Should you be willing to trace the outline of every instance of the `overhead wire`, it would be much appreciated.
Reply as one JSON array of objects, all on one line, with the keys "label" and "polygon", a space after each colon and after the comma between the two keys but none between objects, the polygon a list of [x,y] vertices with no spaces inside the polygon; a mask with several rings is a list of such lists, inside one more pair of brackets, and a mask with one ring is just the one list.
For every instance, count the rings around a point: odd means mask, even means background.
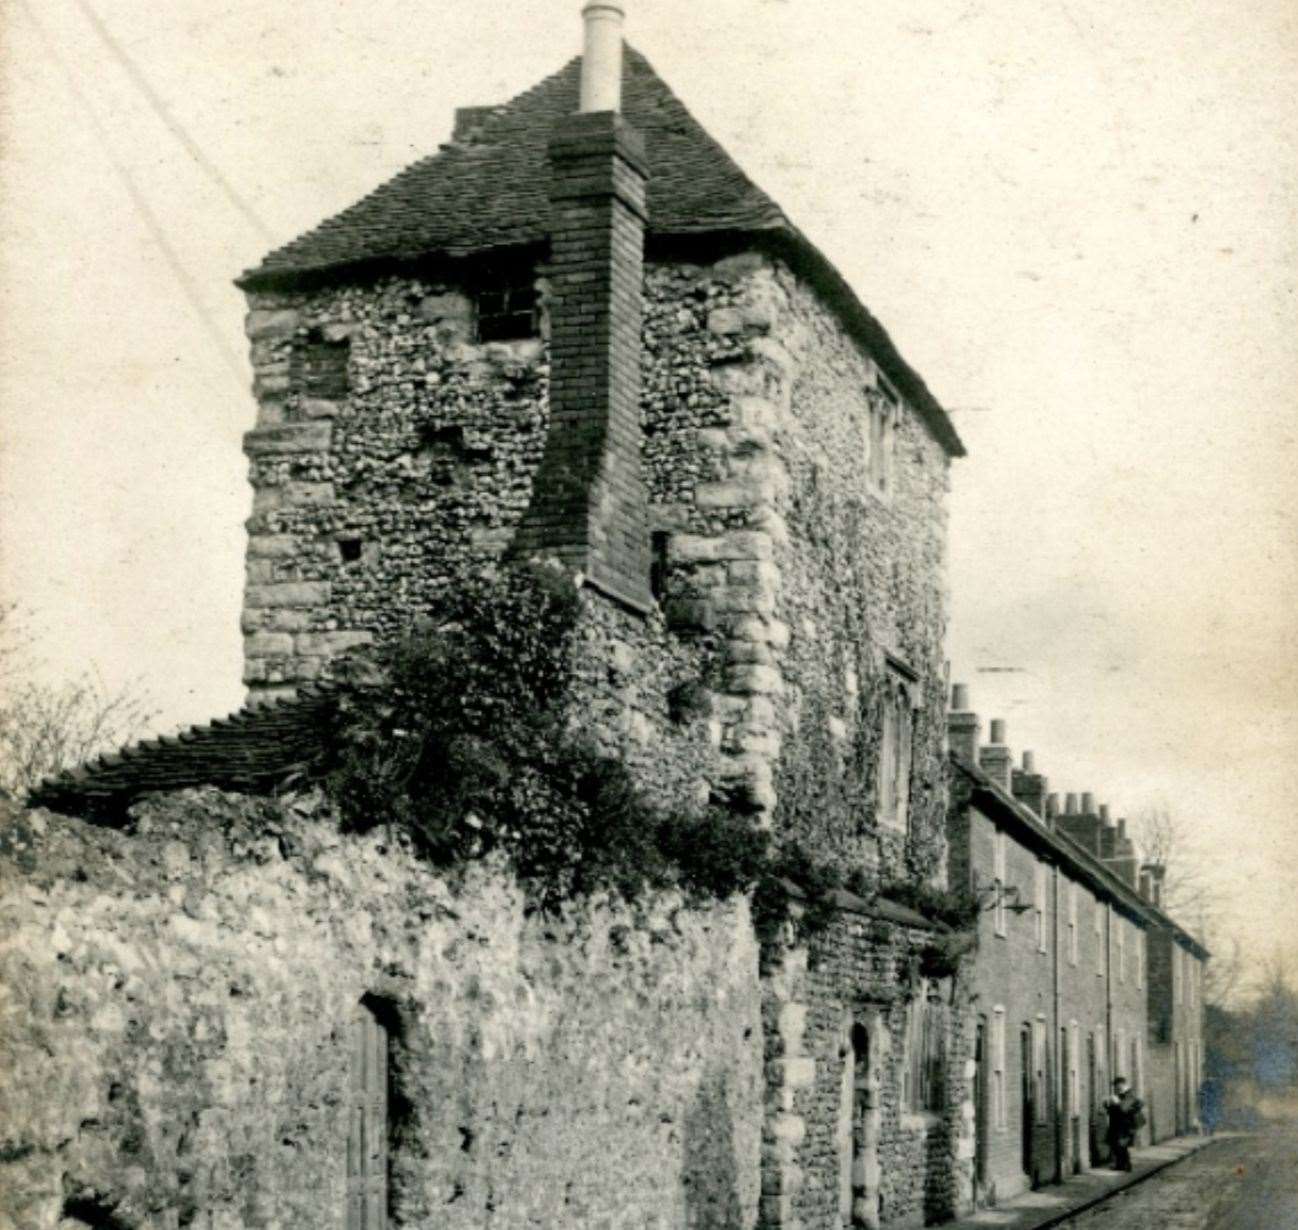
[{"label": "overhead wire", "polygon": [[236,209],[267,243],[274,244],[275,238],[269,229],[246,200],[234,187],[216,165],[207,157],[170,110],[124,48],[115,38],[87,0],[75,0],[77,5],[116,61],[149,104],[153,111],[196,163],[220,189]]},{"label": "overhead wire", "polygon": [[243,393],[247,390],[246,374],[241,360],[228,345],[220,327],[207,307],[197,284],[171,243],[159,219],[127,166],[116,156],[108,129],[88,98],[71,66],[34,12],[29,0],[19,0],[51,59],[60,67],[71,93],[84,112],[105,156],[121,181],[136,210],[190,305]]}]

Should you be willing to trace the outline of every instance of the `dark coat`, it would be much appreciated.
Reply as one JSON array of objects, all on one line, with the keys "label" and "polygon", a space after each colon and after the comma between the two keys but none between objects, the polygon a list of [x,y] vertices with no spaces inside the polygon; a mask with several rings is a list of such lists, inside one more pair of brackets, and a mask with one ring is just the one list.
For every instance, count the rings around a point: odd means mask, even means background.
[{"label": "dark coat", "polygon": [[1110,1146],[1119,1145],[1127,1148],[1133,1143],[1138,1129],[1143,1122],[1143,1103],[1130,1089],[1120,1096],[1114,1095],[1106,1099],[1104,1105],[1108,1119],[1107,1136]]}]

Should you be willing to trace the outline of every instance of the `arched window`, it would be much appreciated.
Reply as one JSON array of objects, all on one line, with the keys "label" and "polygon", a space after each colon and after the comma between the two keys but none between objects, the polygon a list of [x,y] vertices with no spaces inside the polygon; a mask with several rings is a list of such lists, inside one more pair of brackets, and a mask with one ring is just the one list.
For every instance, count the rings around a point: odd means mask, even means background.
[{"label": "arched window", "polygon": [[389,1106],[389,1068],[390,1030],[367,998],[356,1005],[350,1027],[350,1075],[348,1095],[346,1230],[386,1230],[388,1223],[388,1150],[390,1123]]},{"label": "arched window", "polygon": [[911,687],[900,671],[890,663],[881,717],[881,736],[877,774],[879,819],[883,825],[904,830],[908,824],[912,746],[914,735],[914,701]]}]

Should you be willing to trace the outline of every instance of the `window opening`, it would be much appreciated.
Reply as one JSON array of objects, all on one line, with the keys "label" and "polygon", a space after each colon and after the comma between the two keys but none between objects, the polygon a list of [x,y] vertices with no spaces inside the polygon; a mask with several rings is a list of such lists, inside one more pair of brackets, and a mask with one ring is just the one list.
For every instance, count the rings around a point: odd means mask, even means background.
[{"label": "window opening", "polygon": [[993,918],[995,935],[1007,936],[1007,910],[1005,898],[1008,889],[1007,872],[1007,835],[1003,829],[996,829],[994,836],[994,876],[996,887]]},{"label": "window opening", "polygon": [[1045,866],[1037,862],[1034,866],[1034,917],[1036,944],[1039,952],[1045,952],[1047,948],[1046,939],[1047,874]]},{"label": "window opening", "polygon": [[363,542],[358,536],[338,539],[338,548],[341,561],[345,564],[355,563],[361,561],[363,552]]},{"label": "window opening", "polygon": [[1069,881],[1069,890],[1068,935],[1069,958],[1072,965],[1077,965],[1079,960],[1078,911],[1078,887],[1075,882]]},{"label": "window opening", "polygon": [[900,398],[881,374],[878,378],[878,387],[867,391],[868,414],[867,471],[870,488],[878,495],[886,497],[892,490],[897,422],[900,415]]},{"label": "window opening", "polygon": [[320,328],[312,328],[294,351],[296,362],[299,388],[304,396],[311,399],[335,400],[347,397],[350,387],[349,365],[350,359],[350,340],[345,337],[337,340],[329,340]]},{"label": "window opening", "polygon": [[661,601],[665,595],[667,576],[668,546],[670,535],[667,531],[655,531],[651,533],[650,587],[651,595],[657,601]]},{"label": "window opening", "polygon": [[889,827],[906,829],[909,818],[910,779],[914,730],[914,704],[911,687],[900,669],[889,664],[883,708],[877,780],[878,784],[877,803],[881,822]]},{"label": "window opening", "polygon": [[479,342],[518,340],[539,335],[538,301],[532,269],[512,270],[489,269],[483,272],[476,294],[477,333]]}]

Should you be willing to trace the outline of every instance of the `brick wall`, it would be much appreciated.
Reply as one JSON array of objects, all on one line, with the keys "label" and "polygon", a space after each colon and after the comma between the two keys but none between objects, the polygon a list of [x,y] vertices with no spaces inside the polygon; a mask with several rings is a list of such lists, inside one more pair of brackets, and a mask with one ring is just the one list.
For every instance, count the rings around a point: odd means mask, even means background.
[{"label": "brick wall", "polygon": [[649,608],[649,544],[645,489],[641,475],[640,366],[645,167],[642,140],[612,112],[565,116],[550,143],[551,244],[547,268],[550,286],[550,424],[544,457],[533,483],[531,502],[511,550],[520,557],[552,555],[602,590],[645,611]]}]

